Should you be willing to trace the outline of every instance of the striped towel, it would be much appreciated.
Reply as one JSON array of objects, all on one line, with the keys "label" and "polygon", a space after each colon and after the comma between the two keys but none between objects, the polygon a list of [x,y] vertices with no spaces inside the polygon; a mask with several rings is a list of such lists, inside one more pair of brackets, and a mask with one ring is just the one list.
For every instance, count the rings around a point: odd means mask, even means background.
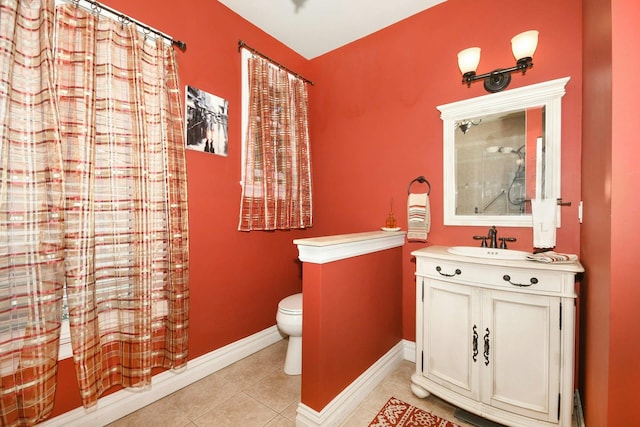
[{"label": "striped towel", "polygon": [[410,193],[408,199],[408,226],[407,237],[408,241],[425,242],[427,241],[428,233],[430,230],[430,207],[429,198],[427,193]]},{"label": "striped towel", "polygon": [[578,260],[578,256],[574,254],[568,254],[560,253],[552,251],[548,251],[535,254],[530,254],[526,256],[530,260],[548,263],[570,263]]}]

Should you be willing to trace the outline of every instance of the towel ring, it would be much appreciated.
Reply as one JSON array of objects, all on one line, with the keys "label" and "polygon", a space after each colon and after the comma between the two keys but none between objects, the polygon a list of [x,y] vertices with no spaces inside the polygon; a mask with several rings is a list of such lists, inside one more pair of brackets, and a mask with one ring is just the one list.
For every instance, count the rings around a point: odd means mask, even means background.
[{"label": "towel ring", "polygon": [[411,187],[414,182],[425,183],[428,185],[428,190],[427,195],[430,195],[431,190],[431,186],[428,180],[423,176],[418,176],[417,178],[413,179],[410,183],[408,187],[408,194],[411,194]]}]

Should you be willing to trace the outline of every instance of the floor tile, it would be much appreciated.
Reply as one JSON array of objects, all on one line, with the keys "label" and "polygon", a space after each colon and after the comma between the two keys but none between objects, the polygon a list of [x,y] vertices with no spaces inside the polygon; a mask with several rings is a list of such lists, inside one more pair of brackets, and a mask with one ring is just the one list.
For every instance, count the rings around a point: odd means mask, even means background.
[{"label": "floor tile", "polygon": [[361,405],[356,408],[356,409],[347,419],[340,427],[366,427],[373,420],[380,408],[376,410],[371,410],[368,408]]},{"label": "floor tile", "polygon": [[213,426],[220,427],[236,427],[240,426],[247,427],[262,427],[266,425],[277,417],[278,413],[244,393],[239,393],[193,421],[199,427],[209,427]]},{"label": "floor tile", "polygon": [[286,352],[287,340],[282,340],[277,343],[270,346],[239,361],[219,371],[215,374],[225,379],[232,380],[238,384],[239,390],[243,390],[266,377],[283,369]]},{"label": "floor tile", "polygon": [[265,427],[295,427],[295,421],[286,418],[282,416],[278,416],[273,420],[268,423]]},{"label": "floor tile", "polygon": [[212,374],[170,395],[163,399],[169,402],[174,406],[182,409],[187,418],[194,420],[217,406],[221,404],[232,396],[240,392],[239,384],[231,378],[223,378],[216,374]]},{"label": "floor tile", "polygon": [[183,409],[175,406],[165,399],[161,399],[129,415],[118,420],[108,425],[111,427],[135,427],[143,425],[151,425],[155,427],[164,427],[187,426],[190,422],[189,418],[184,413]]},{"label": "floor tile", "polygon": [[298,405],[300,401],[300,396],[298,395],[295,402],[293,402],[286,408],[281,412],[281,415],[290,420],[295,421],[295,419],[297,415],[297,411]]},{"label": "floor tile", "polygon": [[276,372],[264,378],[254,385],[244,390],[249,395],[277,412],[281,412],[291,404],[300,401],[301,385],[301,376],[290,376],[283,373],[285,372]]}]

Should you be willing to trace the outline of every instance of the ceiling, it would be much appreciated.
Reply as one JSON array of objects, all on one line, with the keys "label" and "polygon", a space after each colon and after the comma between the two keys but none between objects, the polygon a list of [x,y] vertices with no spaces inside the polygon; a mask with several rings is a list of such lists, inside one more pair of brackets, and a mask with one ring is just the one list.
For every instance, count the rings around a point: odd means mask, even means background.
[{"label": "ceiling", "polygon": [[217,0],[221,3],[307,59],[314,58],[372,33],[447,0],[274,0]]}]

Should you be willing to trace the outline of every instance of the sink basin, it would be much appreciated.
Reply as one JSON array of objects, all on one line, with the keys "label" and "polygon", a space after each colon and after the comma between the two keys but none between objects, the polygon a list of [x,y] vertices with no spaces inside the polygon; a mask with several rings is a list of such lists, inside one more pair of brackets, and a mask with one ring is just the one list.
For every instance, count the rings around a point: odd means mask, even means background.
[{"label": "sink basin", "polygon": [[523,260],[527,259],[528,252],[508,249],[491,248],[483,247],[457,246],[447,248],[447,250],[450,254],[461,255],[480,258],[503,260]]}]

